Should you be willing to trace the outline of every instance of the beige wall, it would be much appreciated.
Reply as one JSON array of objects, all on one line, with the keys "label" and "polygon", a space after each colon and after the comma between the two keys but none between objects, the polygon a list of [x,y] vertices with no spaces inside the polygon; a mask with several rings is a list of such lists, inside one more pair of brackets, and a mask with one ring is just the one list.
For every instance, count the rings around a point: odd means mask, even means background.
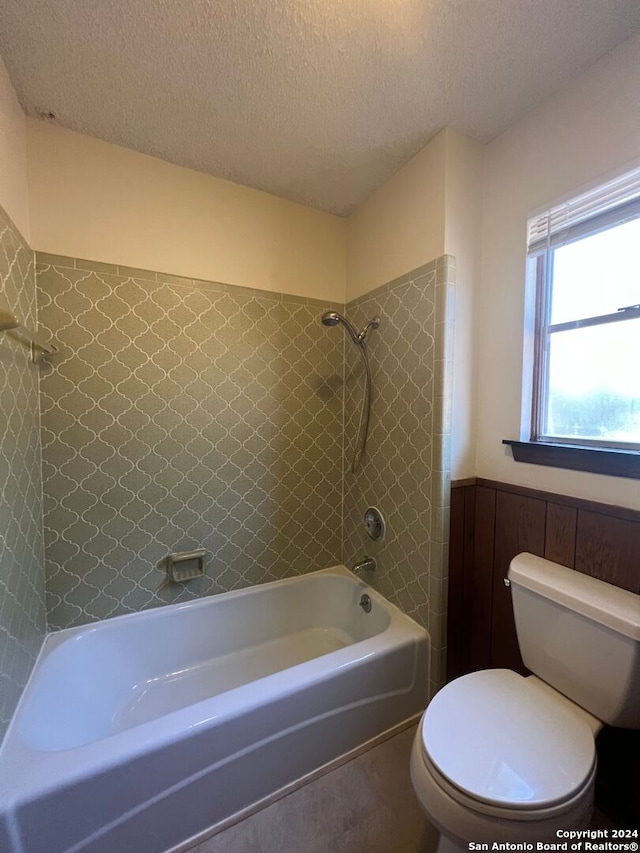
[{"label": "beige wall", "polygon": [[509,450],[500,443],[503,438],[519,439],[521,398],[526,219],[532,211],[630,164],[640,153],[640,37],[633,37],[488,145],[484,154],[482,270],[477,316],[479,335],[477,470],[479,476],[640,509],[640,490],[636,481],[515,463]]},{"label": "beige wall", "polygon": [[452,452],[451,456],[452,476],[458,478],[473,476],[475,472],[475,461],[476,351],[475,306],[479,271],[482,210],[482,146],[450,128],[446,128],[445,208],[445,252],[453,256],[456,260],[452,430]]},{"label": "beige wall", "polygon": [[29,167],[28,172],[33,248],[42,251],[297,295],[343,302],[345,294],[346,224],[344,220],[274,196],[184,168],[42,122],[27,119]]},{"label": "beige wall", "polygon": [[30,229],[27,184],[27,166],[26,121],[2,59],[0,57],[0,202],[26,240],[30,240]]},{"label": "beige wall", "polygon": [[351,301],[375,288],[440,256],[444,251],[444,215],[446,136],[444,131],[436,136],[413,158],[357,208],[348,221],[347,286],[347,301]]},{"label": "beige wall", "polygon": [[474,378],[475,352],[474,315],[474,287],[477,279],[481,214],[481,146],[451,128],[445,128],[408,163],[353,213],[348,224],[348,257],[347,302],[446,253],[453,255],[457,262],[453,382],[452,471],[455,478],[471,476],[475,473]]}]

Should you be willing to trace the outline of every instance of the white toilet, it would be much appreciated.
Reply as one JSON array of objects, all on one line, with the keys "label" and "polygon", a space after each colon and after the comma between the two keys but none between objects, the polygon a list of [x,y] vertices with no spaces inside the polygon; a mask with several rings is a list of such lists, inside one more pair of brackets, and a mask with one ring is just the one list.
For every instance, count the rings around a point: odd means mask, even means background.
[{"label": "white toilet", "polygon": [[526,667],[535,674],[526,678],[506,669],[473,672],[448,684],[431,701],[418,728],[411,755],[411,776],[415,792],[428,819],[442,833],[438,852],[468,850],[468,842],[513,842],[562,841],[556,831],[588,827],[592,814],[596,761],[595,736],[603,724],[640,729],[640,596],[529,554],[517,555],[508,571],[520,652]]}]

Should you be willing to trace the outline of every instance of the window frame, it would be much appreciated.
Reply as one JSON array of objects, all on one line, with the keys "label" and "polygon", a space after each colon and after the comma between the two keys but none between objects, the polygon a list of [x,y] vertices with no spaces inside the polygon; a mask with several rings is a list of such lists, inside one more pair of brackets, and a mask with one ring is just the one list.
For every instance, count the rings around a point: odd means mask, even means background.
[{"label": "window frame", "polygon": [[527,309],[525,317],[525,371],[523,375],[521,437],[519,441],[504,439],[503,444],[510,445],[514,460],[535,464],[640,479],[640,444],[609,441],[605,439],[579,438],[546,435],[542,427],[546,413],[545,400],[548,385],[549,351],[550,336],[555,332],[588,326],[640,318],[640,305],[624,306],[614,313],[557,324],[549,323],[553,265],[553,251],[557,248],[640,217],[640,169],[636,163],[634,168],[542,212],[528,219],[527,248]]},{"label": "window frame", "polygon": [[[549,355],[551,338],[554,333],[589,327],[606,325],[640,318],[640,303],[629,306],[621,306],[616,312],[553,324],[550,322],[551,294],[553,275],[553,253],[558,246],[550,246],[528,261],[535,266],[535,309],[530,440],[536,442],[629,451],[640,451],[640,442],[618,442],[606,439],[601,439],[552,435],[543,429],[548,412],[548,387],[550,359]],[[569,242],[575,241],[607,229],[599,228],[592,231],[585,229],[584,233]],[[640,217],[640,208],[635,216],[610,224],[608,229]],[[568,241],[564,240],[561,245],[567,245]]]}]

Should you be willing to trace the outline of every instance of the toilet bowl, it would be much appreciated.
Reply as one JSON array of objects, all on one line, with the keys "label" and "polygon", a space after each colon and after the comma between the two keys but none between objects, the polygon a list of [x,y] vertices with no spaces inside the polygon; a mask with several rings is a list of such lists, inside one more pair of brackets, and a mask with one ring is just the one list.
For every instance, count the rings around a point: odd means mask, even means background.
[{"label": "toilet bowl", "polygon": [[524,677],[507,669],[476,671],[447,684],[432,700],[422,718],[413,744],[410,765],[413,788],[428,819],[441,833],[439,852],[469,850],[469,842],[559,842],[558,830],[588,828],[592,816],[596,767],[595,737],[603,722],[640,729],[640,597],[534,556],[522,554],[513,560],[509,571],[517,631],[524,662],[536,675]]},{"label": "toilet bowl", "polygon": [[413,785],[423,809],[439,831],[466,851],[469,841],[558,841],[557,829],[588,827],[592,813],[596,762],[595,735],[600,727],[599,721],[577,708],[574,712],[563,697],[554,698],[534,678],[525,678],[508,670],[486,670],[457,679],[438,693],[423,716],[413,744],[410,768]]}]

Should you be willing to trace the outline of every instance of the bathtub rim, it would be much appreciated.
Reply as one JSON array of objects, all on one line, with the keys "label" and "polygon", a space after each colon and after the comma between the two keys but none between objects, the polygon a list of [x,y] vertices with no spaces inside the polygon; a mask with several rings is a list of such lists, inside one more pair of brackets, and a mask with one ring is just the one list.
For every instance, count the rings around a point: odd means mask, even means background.
[{"label": "bathtub rim", "polygon": [[[48,655],[59,645],[63,644],[71,635],[112,627],[135,618],[139,620],[150,621],[158,619],[168,610],[174,613],[187,612],[205,607],[223,596],[228,601],[238,598],[256,595],[263,591],[271,588],[288,586],[305,579],[327,575],[349,578],[375,600],[391,611],[391,619],[394,612],[401,617],[413,619],[375,589],[364,582],[342,563],[329,567],[262,583],[252,584],[245,587],[198,597],[188,601],[169,604],[163,604],[142,610],[107,617],[67,628],[47,632],[41,646],[32,671],[32,674],[43,656]],[[26,692],[27,684],[22,695]]]}]

